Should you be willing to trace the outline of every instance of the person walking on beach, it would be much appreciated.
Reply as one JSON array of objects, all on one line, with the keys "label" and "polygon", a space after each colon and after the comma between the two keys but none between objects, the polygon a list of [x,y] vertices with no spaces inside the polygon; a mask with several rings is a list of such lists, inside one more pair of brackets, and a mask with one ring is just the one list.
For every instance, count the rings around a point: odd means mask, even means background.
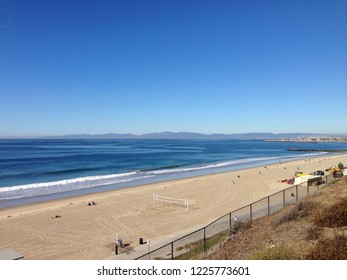
[{"label": "person walking on beach", "polygon": [[115,255],[118,255],[118,250],[119,244],[118,239],[115,243]]}]

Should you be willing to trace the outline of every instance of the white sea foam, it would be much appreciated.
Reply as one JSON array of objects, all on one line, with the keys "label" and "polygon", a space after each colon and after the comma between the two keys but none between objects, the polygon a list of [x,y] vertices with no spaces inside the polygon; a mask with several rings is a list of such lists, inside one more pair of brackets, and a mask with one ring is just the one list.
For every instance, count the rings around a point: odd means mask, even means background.
[{"label": "white sea foam", "polygon": [[49,194],[82,189],[106,185],[123,183],[153,177],[153,175],[147,175],[137,176],[138,172],[131,172],[127,173],[96,176],[90,176],[71,179],[48,182],[29,184],[16,186],[4,187],[0,188],[0,199],[11,199],[15,198]]},{"label": "white sea foam", "polygon": [[39,183],[29,184],[17,186],[6,187],[0,188],[0,193],[3,192],[18,190],[30,189],[34,188],[51,187],[65,185],[71,184],[82,183],[101,181],[106,181],[112,179],[124,177],[134,175],[137,173],[135,172],[128,172],[130,173],[116,174],[107,175],[95,176],[90,176],[71,179],[62,180],[53,182],[49,182]]}]

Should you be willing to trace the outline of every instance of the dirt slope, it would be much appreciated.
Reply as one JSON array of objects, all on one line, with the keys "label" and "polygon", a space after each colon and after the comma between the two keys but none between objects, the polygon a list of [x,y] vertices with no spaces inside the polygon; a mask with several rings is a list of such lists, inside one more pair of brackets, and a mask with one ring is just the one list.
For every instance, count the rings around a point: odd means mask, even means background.
[{"label": "dirt slope", "polygon": [[347,259],[347,178],[345,177],[340,181],[321,190],[311,197],[307,197],[298,203],[287,207],[276,213],[256,220],[249,224],[238,225],[240,228],[236,234],[232,234],[224,243],[216,247],[207,254],[206,259],[343,259]]}]

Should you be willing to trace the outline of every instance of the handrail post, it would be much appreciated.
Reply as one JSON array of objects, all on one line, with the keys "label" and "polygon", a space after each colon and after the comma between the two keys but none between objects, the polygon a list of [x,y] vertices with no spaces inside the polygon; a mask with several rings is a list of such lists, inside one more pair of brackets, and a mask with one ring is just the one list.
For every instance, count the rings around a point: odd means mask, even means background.
[{"label": "handrail post", "polygon": [[299,199],[298,195],[299,197],[298,189],[298,185],[294,186],[296,187],[296,201],[297,203]]},{"label": "handrail post", "polygon": [[283,190],[283,209],[285,206],[285,190]]},{"label": "handrail post", "polygon": [[173,241],[171,244],[171,260],[175,259],[174,258],[174,245],[173,247],[174,243]]},{"label": "handrail post", "polygon": [[248,205],[250,206],[250,221],[252,221],[252,204]]},{"label": "handrail post", "polygon": [[206,227],[204,227],[203,230],[204,236],[204,240],[203,238],[204,242],[204,254],[206,251]]}]

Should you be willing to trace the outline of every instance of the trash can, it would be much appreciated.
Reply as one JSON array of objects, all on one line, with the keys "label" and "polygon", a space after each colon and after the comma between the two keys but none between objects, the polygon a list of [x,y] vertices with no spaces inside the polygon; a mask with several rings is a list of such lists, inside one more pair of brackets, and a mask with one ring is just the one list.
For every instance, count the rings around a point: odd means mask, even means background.
[{"label": "trash can", "polygon": [[144,244],[143,239],[144,238],[139,238],[139,244],[142,245]]}]

